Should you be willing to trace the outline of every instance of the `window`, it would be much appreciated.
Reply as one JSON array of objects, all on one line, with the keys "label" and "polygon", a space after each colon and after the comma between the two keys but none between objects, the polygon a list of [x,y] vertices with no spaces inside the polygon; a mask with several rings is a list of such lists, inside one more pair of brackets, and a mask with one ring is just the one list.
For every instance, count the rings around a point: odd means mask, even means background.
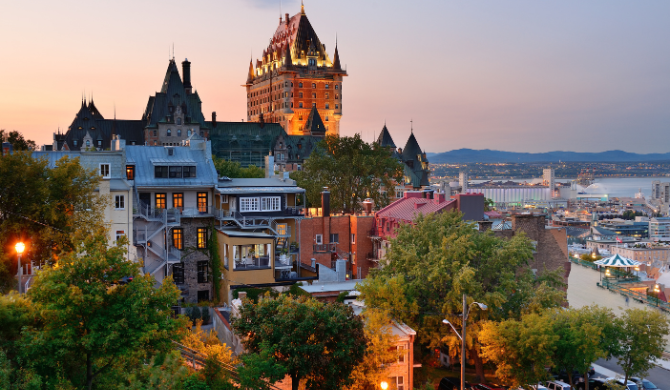
[{"label": "window", "polygon": [[313,93],[312,96],[313,99],[316,99],[317,95],[316,97],[316,93]]},{"label": "window", "polygon": [[299,98],[303,98],[303,92],[299,92]]},{"label": "window", "polygon": [[335,90],[338,90],[338,85],[336,83],[335,87]]},{"label": "window", "polygon": [[183,193],[173,193],[173,208],[183,210]]},{"label": "window", "polygon": [[241,197],[240,200],[240,211],[243,212],[253,212],[260,211],[259,198],[247,197]]},{"label": "window", "polygon": [[197,264],[197,279],[198,283],[207,283],[208,281],[208,261],[198,261]]},{"label": "window", "polygon": [[396,390],[404,390],[404,377],[400,376],[398,377],[389,377],[391,384],[396,384]]},{"label": "window", "polygon": [[301,113],[299,116],[299,120],[303,121],[301,120],[303,120],[303,116]]},{"label": "window", "polygon": [[102,141],[100,140],[98,140],[98,146],[102,147],[100,146],[102,146]]},{"label": "window", "polygon": [[196,167],[194,166],[184,166],[183,169],[183,177],[185,178],[192,177],[196,177]]},{"label": "window", "polygon": [[206,213],[208,210],[208,194],[205,192],[199,192],[197,195],[197,203],[198,211],[201,213]]},{"label": "window", "polygon": [[207,246],[207,228],[198,228],[197,231],[197,248],[201,249],[205,249]]},{"label": "window", "polygon": [[177,129],[177,136],[181,137],[182,133],[181,129]]},{"label": "window", "polygon": [[398,358],[398,363],[403,363],[405,362],[405,358],[404,347],[402,346],[397,346]]},{"label": "window", "polygon": [[153,134],[154,137],[157,136],[157,130],[155,130],[154,129]]},{"label": "window", "polygon": [[330,84],[325,84],[325,89],[329,89]]},{"label": "window", "polygon": [[312,89],[316,89],[316,84],[314,83],[312,83]]},{"label": "window", "polygon": [[123,230],[117,230],[115,236],[115,241],[118,242],[121,238],[121,237],[125,236],[125,231]]},{"label": "window", "polygon": [[323,235],[321,234],[316,234],[315,237],[315,241],[317,245],[319,245],[323,244]]},{"label": "window", "polygon": [[281,204],[280,197],[265,197],[261,198],[261,210],[264,211],[280,211],[281,209]]},{"label": "window", "polygon": [[325,97],[327,100],[329,98],[329,94],[330,93],[326,92]]},{"label": "window", "polygon": [[77,146],[77,140],[74,140],[73,142],[74,146]]},{"label": "window", "polygon": [[337,104],[335,104],[335,109],[339,109],[339,105]]},{"label": "window", "polygon": [[330,234],[330,243],[339,243],[339,234]]},{"label": "window", "polygon": [[127,180],[134,180],[135,172],[135,166],[133,165],[128,165],[127,164],[126,169]]},{"label": "window", "polygon": [[169,169],[169,177],[172,178],[181,178],[182,176],[182,167],[180,166],[170,166]]},{"label": "window", "polygon": [[121,210],[125,209],[125,196],[123,195],[116,195],[115,198],[115,209],[117,210]]},{"label": "window", "polygon": [[355,234],[351,234],[351,243],[354,244],[356,243],[355,236]]},{"label": "window", "polygon": [[303,108],[303,102],[299,102],[299,108]]},{"label": "window", "polygon": [[181,118],[177,118],[177,125],[181,125],[182,124],[182,120]]},{"label": "window", "polygon": [[[328,122],[329,121],[329,117],[327,116],[325,116],[325,121]],[[326,108],[328,108],[328,105],[326,105]]]},{"label": "window", "polygon": [[221,203],[227,203],[229,202],[228,197],[228,195],[227,194],[223,194],[222,196],[221,194]]},{"label": "window", "polygon": [[180,250],[184,249],[183,248],[183,229],[181,228],[174,228],[172,231],[172,243],[174,247]]},{"label": "window", "polygon": [[100,171],[100,175],[104,178],[109,178],[111,177],[110,170],[110,164],[106,163],[104,163],[99,165]]},{"label": "window", "polygon": [[165,209],[166,207],[166,194],[164,193],[156,193],[155,196],[155,205],[156,209]]},{"label": "window", "polygon": [[197,296],[198,302],[202,302],[209,301],[209,291],[207,290],[197,291]]},{"label": "window", "polygon": [[171,136],[171,129],[167,129],[167,136]]},{"label": "window", "polygon": [[167,178],[168,176],[168,167],[166,166],[155,166],[155,178]]},{"label": "window", "polygon": [[299,88],[303,88],[303,83],[301,83],[303,82],[299,83]]},{"label": "window", "polygon": [[191,130],[187,130],[187,137],[190,137],[191,135]]},{"label": "window", "polygon": [[180,264],[175,264],[173,267],[173,279],[174,283],[179,285],[184,284],[184,263],[178,263]]}]

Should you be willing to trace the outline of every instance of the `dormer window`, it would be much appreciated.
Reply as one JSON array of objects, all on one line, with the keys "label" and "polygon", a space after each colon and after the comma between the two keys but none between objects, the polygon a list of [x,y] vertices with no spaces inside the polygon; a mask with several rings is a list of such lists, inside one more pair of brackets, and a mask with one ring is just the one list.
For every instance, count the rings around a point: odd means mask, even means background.
[{"label": "dormer window", "polygon": [[177,118],[177,125],[181,125],[182,124],[182,120],[181,118]]},{"label": "dormer window", "polygon": [[77,140],[74,140],[73,142],[74,146],[77,146]]},{"label": "dormer window", "polygon": [[91,146],[90,141],[91,140],[87,140],[86,143],[86,147],[90,147]]}]

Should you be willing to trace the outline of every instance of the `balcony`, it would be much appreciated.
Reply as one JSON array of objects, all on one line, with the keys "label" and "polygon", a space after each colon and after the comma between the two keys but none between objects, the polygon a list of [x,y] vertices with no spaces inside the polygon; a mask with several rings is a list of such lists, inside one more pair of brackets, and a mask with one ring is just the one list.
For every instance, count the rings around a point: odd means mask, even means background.
[{"label": "balcony", "polygon": [[266,269],[271,269],[269,256],[263,256],[261,257],[250,257],[238,258],[234,259],[233,269],[236,271],[259,270]]},{"label": "balcony", "polygon": [[337,243],[329,243],[327,244],[314,244],[313,247],[313,252],[316,253],[321,253],[336,252],[337,250]]},{"label": "balcony", "polygon": [[222,210],[218,210],[213,206],[209,206],[205,207],[192,207],[180,208],[176,209],[179,213],[181,217],[186,218],[202,218],[215,217],[219,211],[224,211]]}]

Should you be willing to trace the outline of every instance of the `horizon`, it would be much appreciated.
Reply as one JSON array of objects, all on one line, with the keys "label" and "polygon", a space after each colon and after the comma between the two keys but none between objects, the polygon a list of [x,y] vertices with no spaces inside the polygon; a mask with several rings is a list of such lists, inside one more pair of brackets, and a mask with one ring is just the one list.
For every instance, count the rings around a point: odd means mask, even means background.
[{"label": "horizon", "polygon": [[[601,152],[625,148],[628,153],[665,153],[670,142],[670,73],[670,41],[663,39],[670,31],[665,15],[670,12],[670,3],[658,1],[639,3],[612,1],[606,4],[544,3],[522,0],[511,3],[458,3],[433,1],[412,5],[395,0],[381,3],[344,0],[335,7],[330,3],[305,1],[306,14],[332,57],[337,35],[339,53],[349,73],[343,84],[342,136],[357,134],[370,143],[386,123],[395,142],[402,147],[410,134],[410,120],[419,143],[426,152],[439,153],[462,149],[539,153],[558,151]],[[176,1],[138,3],[126,0],[104,4],[68,0],[58,3],[43,1],[29,4],[17,2],[6,5],[0,32],[9,39],[0,71],[6,75],[0,107],[0,129],[16,130],[40,144],[51,144],[54,131],[67,129],[80,105],[82,93],[93,96],[97,106],[106,118],[140,119],[148,98],[159,89],[168,63],[166,55],[173,44],[177,61],[187,58],[192,62],[192,80],[202,99],[206,119],[216,110],[220,122],[246,120],[246,97],[243,87],[251,52],[256,61],[275,29],[280,12],[294,15],[300,11],[299,0],[205,1],[192,5],[187,16],[180,12],[182,4]]]}]

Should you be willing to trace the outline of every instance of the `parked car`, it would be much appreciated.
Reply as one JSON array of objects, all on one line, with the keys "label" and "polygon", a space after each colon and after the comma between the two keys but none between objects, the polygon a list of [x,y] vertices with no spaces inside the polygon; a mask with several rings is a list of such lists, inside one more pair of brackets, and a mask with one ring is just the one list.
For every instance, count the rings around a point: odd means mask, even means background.
[{"label": "parked car", "polygon": [[475,384],[471,385],[471,389],[474,390],[508,390],[508,387],[503,386],[494,384],[490,384],[480,383],[479,384]]},{"label": "parked car", "polygon": [[[541,384],[537,384],[535,385],[529,385],[532,389],[537,390],[548,390],[546,387]],[[521,386],[516,390],[526,390],[526,388]]]},{"label": "parked car", "polygon": [[[626,385],[626,386],[628,390],[638,390],[638,386],[635,382],[631,381],[630,379]],[[619,384],[624,385],[624,380],[619,378],[607,378],[606,381],[608,381],[612,380]]]},{"label": "parked car", "polygon": [[630,380],[634,382],[638,385],[639,390],[660,390],[657,386],[650,381],[646,379],[642,379],[638,377],[631,377]]},{"label": "parked car", "polygon": [[572,390],[571,386],[568,384],[564,382],[559,380],[554,380],[556,381],[551,381],[547,382],[546,387],[550,390]]},{"label": "parked car", "polygon": [[[589,378],[589,390],[608,390],[605,384],[605,380],[601,378]],[[578,390],[585,390],[585,384],[584,382],[580,382],[575,385],[575,389]]]},{"label": "parked car", "polygon": [[[460,380],[459,378],[455,378],[443,377],[440,381],[438,386],[438,390],[460,390]],[[468,386],[467,382],[466,381],[466,386]]]}]

